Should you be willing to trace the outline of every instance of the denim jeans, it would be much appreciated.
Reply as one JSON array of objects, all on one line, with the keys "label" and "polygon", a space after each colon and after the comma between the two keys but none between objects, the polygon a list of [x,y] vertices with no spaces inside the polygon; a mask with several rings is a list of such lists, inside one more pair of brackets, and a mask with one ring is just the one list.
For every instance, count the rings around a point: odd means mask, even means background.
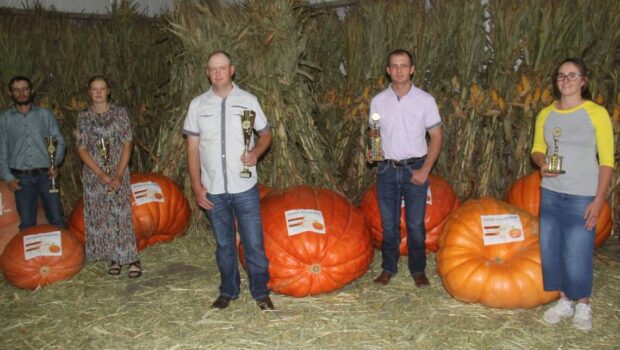
[{"label": "denim jeans", "polygon": [[63,210],[59,192],[53,193],[49,192],[51,181],[47,173],[33,175],[15,175],[19,182],[20,189],[14,192],[17,210],[20,218],[20,222],[19,229],[22,230],[36,225],[38,197],[40,196],[42,200],[46,217],[49,223],[59,227],[64,228],[65,224],[63,220]]},{"label": "denim jeans", "polygon": [[246,264],[250,287],[250,293],[255,300],[268,296],[270,292],[267,285],[269,279],[268,264],[264,249],[258,187],[254,186],[251,190],[234,194],[223,193],[215,195],[207,193],[207,198],[213,203],[214,207],[206,212],[215,235],[217,245],[216,250],[216,259],[221,278],[221,282],[219,290],[221,295],[236,299],[240,292],[240,277],[238,267],[238,259],[235,238],[235,220],[237,225],[246,260]]},{"label": "denim jeans", "polygon": [[593,256],[595,229],[586,231],[584,215],[586,208],[593,200],[594,196],[582,196],[565,194],[543,189],[541,191],[540,226],[540,244],[544,290],[549,291],[563,291],[567,297],[573,300],[589,297],[592,291],[593,271]]},{"label": "denim jeans", "polygon": [[425,246],[426,232],[424,224],[428,183],[428,179],[423,185],[414,185],[410,180],[412,173],[423,165],[425,159],[421,159],[405,166],[391,167],[385,162],[379,163],[377,177],[377,192],[379,208],[382,221],[383,238],[382,249],[382,270],[394,275],[397,271],[397,266],[399,257],[400,233],[401,202],[404,198],[406,219],[408,252],[408,267],[411,275],[424,273],[426,265],[426,257]]}]

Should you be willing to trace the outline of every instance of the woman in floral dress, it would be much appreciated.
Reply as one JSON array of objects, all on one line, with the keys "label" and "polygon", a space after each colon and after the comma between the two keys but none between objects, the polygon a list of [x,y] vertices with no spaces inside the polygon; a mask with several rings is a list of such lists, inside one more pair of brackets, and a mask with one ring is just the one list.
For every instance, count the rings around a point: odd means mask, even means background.
[{"label": "woman in floral dress", "polygon": [[[84,163],[82,176],[84,205],[84,219],[86,230],[86,256],[88,261],[109,260],[108,274],[117,275],[121,273],[121,266],[129,265],[128,275],[131,279],[141,276],[141,268],[138,259],[136,240],[132,230],[130,176],[128,165],[132,147],[132,132],[126,109],[112,104],[108,100],[110,92],[108,80],[102,76],[95,76],[89,80],[88,93],[93,103],[88,109],[79,113],[77,121],[77,146],[79,155]],[[101,147],[104,142],[106,147]]]}]

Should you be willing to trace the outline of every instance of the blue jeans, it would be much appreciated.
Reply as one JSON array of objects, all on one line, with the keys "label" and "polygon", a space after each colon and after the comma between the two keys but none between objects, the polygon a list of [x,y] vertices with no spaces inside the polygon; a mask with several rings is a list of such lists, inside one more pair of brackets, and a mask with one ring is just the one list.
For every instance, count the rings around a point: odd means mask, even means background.
[{"label": "blue jeans", "polygon": [[413,275],[425,272],[426,262],[425,242],[426,236],[425,223],[424,225],[428,180],[422,185],[414,185],[410,180],[413,171],[422,167],[425,159],[421,159],[405,166],[391,167],[385,162],[379,163],[377,177],[377,191],[379,208],[382,221],[383,238],[382,249],[382,270],[394,275],[397,271],[397,266],[399,257],[400,233],[401,202],[404,198],[406,217],[408,253],[408,264],[409,272]]},{"label": "blue jeans", "polygon": [[42,200],[47,220],[50,224],[63,228],[65,227],[63,216],[63,210],[59,192],[50,194],[49,189],[51,181],[47,173],[33,175],[15,175],[19,182],[20,189],[14,192],[17,210],[20,217],[20,222],[19,229],[22,230],[36,225],[38,197],[40,196]]},{"label": "blue jeans", "polygon": [[207,192],[207,199],[213,203],[213,209],[207,210],[207,215],[215,235],[217,245],[216,250],[216,259],[220,273],[221,281],[219,290],[221,295],[236,299],[240,292],[240,277],[238,267],[238,261],[235,237],[235,221],[236,221],[245,256],[251,296],[256,300],[266,297],[270,294],[267,284],[269,280],[268,263],[264,249],[258,187],[254,186],[251,190],[234,194],[225,193],[214,195]]},{"label": "blue jeans", "polygon": [[584,215],[586,208],[593,200],[594,196],[582,196],[565,194],[543,189],[541,191],[540,224],[540,244],[544,291],[563,291],[567,297],[573,300],[589,297],[592,291],[593,271],[593,256],[595,229],[586,231]]}]

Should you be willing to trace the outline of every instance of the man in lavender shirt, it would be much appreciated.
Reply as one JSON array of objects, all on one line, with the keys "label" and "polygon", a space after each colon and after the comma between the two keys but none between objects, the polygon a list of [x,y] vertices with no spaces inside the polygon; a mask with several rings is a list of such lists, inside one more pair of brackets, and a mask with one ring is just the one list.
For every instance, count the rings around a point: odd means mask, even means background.
[{"label": "man in lavender shirt", "polygon": [[[390,86],[372,99],[370,109],[370,116],[376,113],[380,116],[379,129],[382,140],[382,149],[385,160],[378,162],[377,181],[377,192],[383,232],[382,257],[382,273],[373,281],[385,286],[397,271],[399,255],[401,202],[405,204],[408,250],[408,267],[417,287],[429,286],[429,282],[425,274],[426,261],[425,246],[426,233],[424,223],[429,174],[440,153],[442,140],[441,121],[437,106],[433,96],[412,85],[411,78],[415,71],[411,54],[405,50],[396,50],[389,54],[386,69],[391,81]],[[369,133],[373,135],[376,131],[372,128]],[[427,144],[426,133],[430,138]],[[373,119],[368,119],[371,126]]]}]

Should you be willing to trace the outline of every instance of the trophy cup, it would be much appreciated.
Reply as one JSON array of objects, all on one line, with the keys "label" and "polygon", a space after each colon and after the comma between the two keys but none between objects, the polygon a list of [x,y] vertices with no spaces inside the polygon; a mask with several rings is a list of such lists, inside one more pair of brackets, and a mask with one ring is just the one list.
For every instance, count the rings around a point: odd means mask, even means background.
[{"label": "trophy cup", "polygon": [[56,165],[55,167],[57,144],[57,138],[51,134],[50,136],[44,137],[45,142],[47,146],[47,151],[50,162],[49,173],[51,182],[49,190],[50,193],[58,193],[59,189],[56,180]]},{"label": "trophy cup", "polygon": [[[110,159],[110,140],[105,138],[99,138],[96,143],[96,147],[101,158],[103,162],[103,170],[109,177],[111,172]],[[113,192],[108,188],[108,195]]]},{"label": "trophy cup", "polygon": [[384,160],[382,149],[380,131],[379,125],[380,115],[377,113],[373,113],[371,116],[372,122],[372,126],[373,132],[370,137],[370,161],[380,161]]},{"label": "trophy cup", "polygon": [[558,155],[559,149],[558,145],[562,131],[560,127],[555,127],[552,131],[554,142],[554,152],[551,156],[547,156],[546,159],[548,166],[548,168],[543,172],[557,174],[563,174],[567,172],[562,169],[562,163],[563,157]]},{"label": "trophy cup", "polygon": [[[244,110],[241,116],[241,123],[243,135],[244,143],[244,155],[247,155],[249,149],[253,134],[253,126],[256,113],[251,110]],[[240,177],[245,178],[250,178],[252,175],[251,171],[248,169],[247,165],[244,165],[244,169],[240,172]]]}]

